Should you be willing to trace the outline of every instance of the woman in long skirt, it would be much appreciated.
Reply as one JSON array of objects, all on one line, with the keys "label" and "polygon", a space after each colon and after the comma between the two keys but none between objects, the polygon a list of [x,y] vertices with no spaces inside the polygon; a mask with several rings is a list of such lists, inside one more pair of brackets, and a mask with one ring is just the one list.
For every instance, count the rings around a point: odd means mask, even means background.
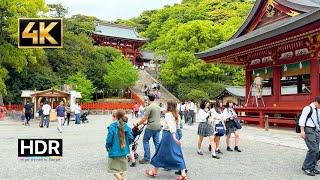
[{"label": "woman in long skirt", "polygon": [[167,105],[167,112],[165,115],[165,120],[166,124],[163,130],[162,139],[157,150],[151,160],[151,164],[155,167],[150,170],[145,170],[145,174],[150,177],[157,177],[158,168],[162,168],[181,171],[181,175],[177,176],[177,180],[186,180],[187,176],[185,171],[186,167],[181,148],[181,142],[177,139],[180,139],[177,133],[177,126],[180,125],[180,118],[177,111],[177,104],[173,101],[169,101]]}]

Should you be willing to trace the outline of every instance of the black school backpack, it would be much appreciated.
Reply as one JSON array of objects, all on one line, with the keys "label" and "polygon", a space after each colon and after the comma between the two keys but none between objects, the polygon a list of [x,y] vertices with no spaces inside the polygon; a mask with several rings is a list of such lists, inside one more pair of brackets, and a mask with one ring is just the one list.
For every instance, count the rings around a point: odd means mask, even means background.
[{"label": "black school backpack", "polygon": [[[301,113],[297,116],[296,121],[296,133],[301,133],[301,127],[299,125],[299,121],[301,114]],[[309,106],[310,108],[310,110],[308,114],[306,119],[305,124],[306,126],[307,121],[311,116],[313,112],[313,110],[311,106]]]}]

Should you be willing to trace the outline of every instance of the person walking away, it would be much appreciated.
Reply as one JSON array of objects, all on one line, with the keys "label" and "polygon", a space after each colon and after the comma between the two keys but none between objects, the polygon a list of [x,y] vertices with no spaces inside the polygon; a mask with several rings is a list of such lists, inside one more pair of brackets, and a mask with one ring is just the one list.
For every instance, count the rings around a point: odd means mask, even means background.
[{"label": "person walking away", "polygon": [[128,161],[127,156],[130,152],[130,148],[129,147],[131,143],[132,143],[134,139],[133,138],[132,132],[128,125],[124,122],[125,116],[125,112],[121,110],[118,110],[116,116],[117,119],[108,127],[108,132],[107,134],[105,146],[108,153],[108,173],[112,173],[115,177],[118,180],[123,180],[124,178],[124,172],[126,172],[128,167]]},{"label": "person walking away", "polygon": [[27,102],[24,107],[25,121],[24,125],[30,125],[29,122],[32,116],[33,110],[33,105],[28,102]]},{"label": "person walking away", "polygon": [[190,118],[189,120],[190,116],[189,118],[190,111],[189,113],[190,107],[190,103],[189,102],[191,101],[187,101],[185,105],[185,115],[184,113],[185,119],[185,123],[186,123],[190,124],[189,123]]},{"label": "person walking away", "polygon": [[182,122],[184,119],[185,124],[187,120],[187,117],[185,115],[186,107],[186,103],[184,102],[182,102],[180,106],[180,111],[179,112],[181,119]]},{"label": "person walking away", "polygon": [[48,129],[49,125],[49,120],[50,122],[49,117],[51,109],[51,107],[48,103],[47,101],[46,101],[42,108],[43,110],[44,121],[43,126],[47,126]]},{"label": "person walking away", "polygon": [[188,121],[190,126],[192,126],[195,121],[195,114],[196,108],[194,103],[192,99],[190,102],[189,100],[189,111],[188,116],[189,114],[189,119]]},{"label": "person walking away", "polygon": [[[197,154],[200,155],[204,155],[201,149],[202,144],[204,137],[209,137],[210,144],[213,149],[215,149],[214,136],[214,129],[211,118],[210,117],[209,105],[210,105],[206,100],[202,101],[200,105],[199,116],[198,137],[199,135],[198,142],[198,147]],[[212,158],[219,159],[221,158],[217,155],[216,155],[215,151],[211,151],[212,155]]]},{"label": "person walking away", "polygon": [[136,124],[138,126],[143,124],[147,124],[147,126],[144,133],[143,139],[144,157],[143,159],[138,162],[141,164],[146,164],[150,162],[150,147],[149,142],[152,137],[154,145],[155,146],[155,150],[158,148],[160,139],[160,132],[161,128],[160,117],[160,113],[161,109],[157,103],[155,101],[155,96],[152,94],[149,95],[149,101],[152,103],[147,107],[145,109],[145,114],[143,118]]},{"label": "person walking away", "polygon": [[62,122],[65,118],[67,114],[66,113],[66,108],[64,107],[64,103],[62,100],[59,105],[56,107],[57,117],[57,129],[61,134],[62,132]]},{"label": "person walking away", "polygon": [[[320,174],[320,172],[316,169],[316,165],[318,160],[319,154],[319,143],[320,121],[319,116],[320,100],[320,96],[319,96],[315,98],[315,100],[311,104],[303,108],[302,113],[299,119],[299,125],[301,129],[300,137],[304,140],[308,149],[305,160],[304,161],[302,166],[302,170],[304,171],[306,175],[313,176],[315,176],[315,174]],[[310,113],[311,115],[308,114]]]},{"label": "person walking away", "polygon": [[43,122],[44,124],[43,119],[44,119],[43,110],[43,103],[40,103],[40,106],[38,110],[39,118],[40,118],[39,127],[42,128],[43,126]]},{"label": "person walking away", "polygon": [[186,167],[181,147],[181,142],[178,140],[182,138],[177,133],[177,127],[179,126],[181,119],[178,113],[177,108],[177,104],[173,101],[169,101],[167,104],[167,112],[165,115],[165,120],[166,124],[163,130],[162,139],[156,151],[154,156],[152,157],[151,164],[155,167],[150,170],[145,170],[145,174],[150,177],[156,177],[159,168],[162,168],[181,171],[181,175],[176,178],[180,180],[188,179],[185,171]]},{"label": "person walking away", "polygon": [[133,110],[135,118],[138,118],[139,106],[137,102],[133,105]]},{"label": "person walking away", "polygon": [[[215,105],[211,108],[210,113],[211,111],[211,117],[213,118],[214,122],[215,132],[216,130],[216,126],[217,124],[221,124],[224,128],[225,130],[226,128],[224,123],[223,110],[223,105],[222,101],[218,100],[217,100]],[[219,134],[219,136],[216,131],[215,133],[214,141],[215,143],[215,148],[216,154],[223,154],[220,149],[220,140],[223,135]],[[209,146],[209,151],[212,151],[211,146]]]},{"label": "person walking away", "polygon": [[77,102],[75,106],[75,124],[80,124],[80,119],[81,111],[81,107],[78,102]]},{"label": "person walking away", "polygon": [[226,106],[226,107],[223,111],[223,115],[226,120],[225,124],[226,128],[226,136],[227,151],[233,152],[231,151],[233,151],[230,147],[230,142],[231,134],[234,133],[235,137],[235,146],[234,150],[238,152],[242,152],[241,151],[239,148],[239,142],[240,134],[238,130],[235,126],[235,118],[237,118],[237,114],[235,112],[233,108],[233,102],[231,101],[227,101]]},{"label": "person walking away", "polygon": [[63,126],[65,123],[67,119],[67,124],[69,127],[69,124],[71,116],[71,110],[70,105],[69,103],[66,107],[66,118],[64,120]]}]

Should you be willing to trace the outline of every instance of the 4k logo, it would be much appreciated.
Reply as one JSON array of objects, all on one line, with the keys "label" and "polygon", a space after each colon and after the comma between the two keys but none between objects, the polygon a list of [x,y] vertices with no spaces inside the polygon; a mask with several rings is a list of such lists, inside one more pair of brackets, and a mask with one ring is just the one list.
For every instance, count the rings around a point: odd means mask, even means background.
[{"label": "4k logo", "polygon": [[19,45],[18,43],[19,48],[62,48],[62,34],[63,34],[62,30],[63,28],[62,23],[62,19],[60,18],[47,19],[37,18],[20,18],[19,21]]}]

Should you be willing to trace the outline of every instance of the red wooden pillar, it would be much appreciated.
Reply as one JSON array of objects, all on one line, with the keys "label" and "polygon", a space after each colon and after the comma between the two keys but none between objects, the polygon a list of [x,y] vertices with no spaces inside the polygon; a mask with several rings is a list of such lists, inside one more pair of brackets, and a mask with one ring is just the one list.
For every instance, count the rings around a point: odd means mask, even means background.
[{"label": "red wooden pillar", "polygon": [[317,58],[312,58],[310,61],[310,75],[311,93],[311,97],[312,101],[316,96],[319,96],[319,88],[320,90],[319,81],[319,60],[317,56],[315,57]]},{"label": "red wooden pillar", "polygon": [[246,103],[248,98],[249,98],[248,94],[249,95],[250,88],[252,80],[252,70],[250,70],[247,68],[246,67],[245,76],[245,85],[246,83],[245,92],[246,93],[245,96],[246,97],[245,101]]},{"label": "red wooden pillar", "polygon": [[262,109],[259,113],[259,126],[260,128],[264,128],[265,126],[264,117],[264,113]]},{"label": "red wooden pillar", "polygon": [[133,64],[135,67],[136,63],[136,59],[137,53],[136,52],[137,50],[135,46],[135,43],[133,43],[132,46],[132,50],[134,51],[133,60]]},{"label": "red wooden pillar", "polygon": [[277,104],[275,105],[278,106],[279,100],[281,93],[281,76],[282,78],[281,66],[277,65],[278,66],[273,66],[273,98],[274,96],[273,100],[274,100],[273,104]]}]

